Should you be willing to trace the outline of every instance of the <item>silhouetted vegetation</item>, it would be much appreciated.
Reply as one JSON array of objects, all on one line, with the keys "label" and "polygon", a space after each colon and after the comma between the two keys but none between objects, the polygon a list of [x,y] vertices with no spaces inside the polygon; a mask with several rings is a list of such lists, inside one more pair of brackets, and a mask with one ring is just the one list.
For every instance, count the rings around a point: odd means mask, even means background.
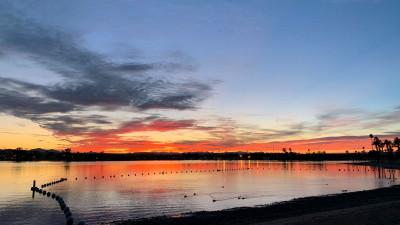
[{"label": "silhouetted vegetation", "polygon": [[[375,137],[371,134],[370,134],[372,150],[368,153],[373,157],[374,160],[381,162],[387,162],[391,163],[394,159],[399,159],[400,151],[399,153],[400,143],[400,139],[397,137],[394,138],[393,142],[387,139],[383,140],[385,141],[380,140],[376,135]],[[398,148],[396,152],[394,152],[393,147],[394,147]],[[373,146],[375,146],[375,150],[374,151]]]},{"label": "silhouetted vegetation", "polygon": [[327,153],[324,151],[313,152],[309,149],[306,153],[298,153],[290,148],[283,148],[281,153],[251,152],[253,153],[239,151],[237,152],[226,152],[222,153],[208,152],[175,153],[171,152],[158,153],[154,152],[118,154],[106,153],[102,152],[98,153],[95,152],[75,153],[69,148],[62,151],[38,149],[26,150],[22,150],[22,148],[0,150],[0,160],[5,161],[30,161],[51,160],[62,161],[60,160],[71,161],[113,161],[148,160],[279,160],[283,161],[290,160],[313,161],[332,160],[371,160],[381,162],[391,163],[394,159],[399,159],[400,140],[397,136],[393,141],[387,140],[382,141],[376,136],[370,134],[371,144],[371,150],[366,152],[364,146],[362,151],[355,151],[351,153],[347,150],[343,153]]},{"label": "silhouetted vegetation", "polygon": [[142,160],[279,160],[283,161],[290,160],[318,161],[325,160],[372,160],[376,158],[375,151],[368,153],[363,152],[351,153],[329,154],[324,152],[302,153],[298,153],[294,152],[290,149],[281,153],[271,153],[257,152],[253,153],[243,152],[234,152],[218,153],[204,152],[182,153],[135,153],[119,154],[87,152],[85,153],[72,153],[70,148],[63,151],[36,149],[29,150],[15,149],[8,149],[6,150],[0,150],[0,160],[5,161],[39,161],[43,160],[66,161],[119,161]]}]

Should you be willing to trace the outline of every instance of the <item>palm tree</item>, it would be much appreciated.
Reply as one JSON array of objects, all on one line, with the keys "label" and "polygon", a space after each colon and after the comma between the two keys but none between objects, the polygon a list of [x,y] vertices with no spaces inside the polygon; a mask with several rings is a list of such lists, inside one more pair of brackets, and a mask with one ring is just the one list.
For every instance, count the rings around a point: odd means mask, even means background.
[{"label": "palm tree", "polygon": [[369,136],[371,140],[371,150],[373,150],[373,138],[374,138],[373,134],[370,134]]},{"label": "palm tree", "polygon": [[386,147],[388,153],[390,153],[392,149],[391,146],[392,146],[392,142],[386,139],[384,142],[384,144]]},{"label": "palm tree", "polygon": [[393,142],[393,146],[397,147],[397,152],[400,153],[400,139],[397,137],[396,137]]},{"label": "palm tree", "polygon": [[384,146],[386,146],[387,150],[388,153],[388,146],[389,142],[386,138],[383,142]]},{"label": "palm tree", "polygon": [[381,161],[381,146],[383,149],[383,144],[381,140],[377,137],[376,136],[374,137],[373,146],[374,144],[377,151],[377,160],[380,161]]},{"label": "palm tree", "polygon": [[381,140],[377,137],[374,137],[373,146],[374,144],[376,149],[379,153],[380,152],[381,142],[382,144]]},{"label": "palm tree", "polygon": [[379,148],[382,153],[384,152],[384,146],[385,146],[384,142],[380,141],[380,143],[378,144],[380,144]]}]

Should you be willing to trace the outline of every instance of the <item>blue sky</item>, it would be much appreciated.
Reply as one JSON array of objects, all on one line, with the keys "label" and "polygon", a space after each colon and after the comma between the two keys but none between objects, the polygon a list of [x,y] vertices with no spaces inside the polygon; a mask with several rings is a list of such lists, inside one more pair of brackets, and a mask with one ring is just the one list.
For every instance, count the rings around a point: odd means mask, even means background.
[{"label": "blue sky", "polygon": [[[135,134],[130,133],[130,141],[151,141],[163,139],[162,143],[205,142],[246,144],[334,137],[362,136],[371,133],[382,135],[397,135],[400,118],[399,106],[400,56],[400,2],[387,0],[222,1],[3,1],[0,5],[0,33],[0,76],[3,80],[0,103],[2,107],[0,120],[16,121],[1,128],[7,132],[16,134],[11,138],[18,138],[17,133],[25,134],[36,125],[44,132],[52,133],[55,147],[84,145],[78,141],[92,140],[92,133],[121,128],[133,121],[195,121],[197,132],[177,129],[172,131]],[[91,123],[67,123],[66,119],[85,119]],[[26,104],[33,97],[41,97],[29,110]],[[20,87],[30,89],[25,94],[15,95]],[[0,147],[15,147],[13,142]],[[92,118],[101,118],[101,122]]]}]

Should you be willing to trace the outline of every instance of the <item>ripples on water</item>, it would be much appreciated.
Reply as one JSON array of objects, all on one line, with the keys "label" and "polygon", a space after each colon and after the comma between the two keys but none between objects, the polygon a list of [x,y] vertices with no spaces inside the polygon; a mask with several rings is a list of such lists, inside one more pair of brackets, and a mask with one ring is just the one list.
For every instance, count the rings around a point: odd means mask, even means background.
[{"label": "ripples on water", "polygon": [[138,161],[134,162],[31,162],[24,163],[0,162],[0,222],[6,224],[65,224],[65,217],[54,199],[38,194],[33,199],[30,188],[34,179],[38,186],[65,177],[68,181],[46,187],[45,190],[61,195],[71,210],[75,221],[82,220],[89,224],[97,224],[122,219],[166,215],[205,210],[217,210],[236,207],[266,204],[301,197],[336,193],[371,189],[398,184],[399,171],[345,164],[341,162],[288,162],[256,161]]}]

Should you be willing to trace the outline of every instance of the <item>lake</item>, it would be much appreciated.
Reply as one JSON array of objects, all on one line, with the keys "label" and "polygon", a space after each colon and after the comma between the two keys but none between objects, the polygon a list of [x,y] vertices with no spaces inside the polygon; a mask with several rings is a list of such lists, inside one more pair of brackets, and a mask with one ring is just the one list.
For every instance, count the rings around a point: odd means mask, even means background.
[{"label": "lake", "polygon": [[218,210],[236,207],[261,205],[303,197],[373,189],[398,184],[399,171],[365,166],[346,164],[346,162],[289,162],[240,160],[242,161],[124,161],[88,162],[0,162],[0,220],[2,224],[65,224],[65,217],[56,200],[38,193],[33,197],[31,187],[34,179],[37,186],[64,178],[69,180],[43,188],[47,191],[60,195],[71,210],[75,225],[80,219],[88,224],[98,224],[123,219],[167,215],[206,210]]}]

